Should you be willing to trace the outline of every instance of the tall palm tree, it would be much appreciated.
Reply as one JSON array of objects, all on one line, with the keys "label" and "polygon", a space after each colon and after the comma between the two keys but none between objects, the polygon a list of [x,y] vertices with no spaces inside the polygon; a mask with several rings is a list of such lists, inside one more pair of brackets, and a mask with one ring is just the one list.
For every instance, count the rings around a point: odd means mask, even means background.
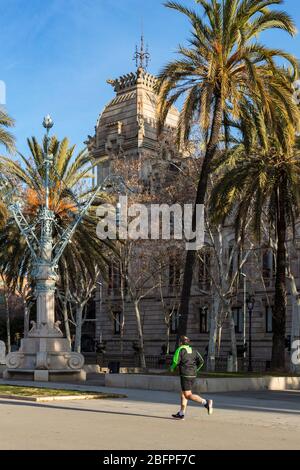
[{"label": "tall palm tree", "polygon": [[[53,154],[53,161],[50,172],[49,208],[54,212],[55,218],[53,229],[54,244],[57,242],[62,232],[74,219],[90,192],[85,183],[91,176],[91,170],[97,162],[91,162],[88,152],[84,151],[75,156],[75,146],[70,147],[67,138],[59,142],[54,136],[49,143],[49,154]],[[45,200],[43,154],[46,144],[46,140],[40,145],[34,137],[28,141],[31,156],[27,158],[20,154],[20,161],[13,160],[7,157],[0,157],[0,169],[13,184],[19,184],[19,190],[23,198],[23,211],[29,223],[37,219],[37,215]],[[97,236],[96,230],[98,221],[96,215],[96,206],[101,203],[101,198],[99,197],[82,221],[64,252],[59,263],[58,270],[60,277],[65,276],[65,270],[71,269],[72,276],[72,266],[92,266],[91,260],[101,269],[105,270],[106,260],[104,252],[105,243],[111,248],[111,243],[100,240]],[[24,238],[20,233],[12,217],[7,222],[6,226],[0,229],[0,243],[6,248],[0,252],[0,269],[5,275],[9,282],[22,285],[25,278],[30,278],[33,267],[29,249]]]},{"label": "tall palm tree", "polygon": [[[15,153],[15,138],[7,129],[14,126],[14,120],[6,113],[4,109],[0,107],[0,146],[3,145],[9,153]],[[7,218],[7,209],[2,197],[5,191],[2,187],[0,197],[0,227],[6,222]]]},{"label": "tall palm tree", "polygon": [[233,218],[236,234],[243,239],[246,225],[250,219],[255,237],[260,243],[262,223],[267,223],[276,240],[277,246],[277,256],[275,272],[275,294],[273,314],[273,331],[272,368],[280,370],[285,368],[285,361],[286,305],[287,301],[286,278],[286,269],[287,259],[286,244],[288,230],[295,231],[295,222],[300,212],[300,140],[296,133],[300,120],[300,110],[295,111],[293,122],[284,119],[280,111],[277,112],[276,128],[274,128],[262,113],[249,107],[244,116],[245,120],[242,124],[242,141],[226,151],[216,160],[216,167],[219,167],[219,178],[213,190],[210,203],[213,218],[220,221],[227,217]]},{"label": "tall palm tree", "polygon": [[15,150],[15,139],[13,135],[8,131],[8,129],[13,127],[14,125],[14,121],[0,106],[0,145],[4,145],[7,151],[11,152],[12,154]]},{"label": "tall palm tree", "polygon": [[[248,102],[255,102],[258,98],[262,101],[270,122],[274,117],[274,100],[284,113],[289,113],[292,102],[292,86],[284,69],[276,66],[276,61],[279,57],[291,65],[296,78],[298,71],[297,61],[293,56],[279,49],[268,48],[257,41],[259,34],[270,29],[279,28],[293,36],[296,32],[295,25],[289,15],[282,11],[270,10],[269,6],[281,4],[280,0],[196,0],[202,10],[198,12],[172,1],[166,3],[167,7],[177,10],[187,16],[192,28],[192,36],[187,46],[179,46],[179,58],[166,66],[160,74],[158,87],[159,97],[158,113],[160,117],[159,122],[160,131],[170,108],[178,99],[184,99],[178,127],[178,144],[187,141],[194,124],[198,124],[203,132],[205,147],[203,162],[198,185],[192,224],[193,233],[196,229],[196,206],[205,203],[209,175],[211,170],[211,163],[217,151],[225,112],[236,118],[240,115],[241,104]],[[196,251],[189,251],[186,257],[184,278],[181,299],[179,335],[186,334],[188,317],[190,295]]]}]

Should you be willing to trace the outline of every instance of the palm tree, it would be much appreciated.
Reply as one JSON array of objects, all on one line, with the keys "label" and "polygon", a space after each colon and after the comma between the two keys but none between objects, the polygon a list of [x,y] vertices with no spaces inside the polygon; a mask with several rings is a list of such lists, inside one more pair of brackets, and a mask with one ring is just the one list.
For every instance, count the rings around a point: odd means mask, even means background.
[{"label": "palm tree", "polygon": [[293,122],[289,121],[278,110],[275,129],[262,113],[250,107],[245,113],[242,125],[242,141],[223,153],[215,164],[219,169],[219,178],[212,192],[210,204],[210,210],[213,217],[216,221],[233,218],[237,237],[244,238],[246,224],[251,220],[253,232],[260,243],[262,223],[267,223],[270,231],[276,237],[277,255],[275,274],[275,294],[273,314],[273,332],[272,365],[273,369],[283,370],[285,366],[286,305],[287,301],[286,278],[287,255],[286,248],[287,234],[289,229],[295,232],[295,220],[299,216],[300,200],[300,140],[296,133],[299,128],[300,116],[299,109],[295,111]]},{"label": "palm tree", "polygon": [[[282,50],[268,48],[256,41],[259,34],[273,28],[281,29],[293,36],[297,31],[291,18],[285,12],[269,9],[270,6],[280,4],[280,0],[196,0],[201,9],[199,13],[172,1],[166,3],[167,7],[177,10],[187,16],[192,26],[192,36],[187,47],[179,46],[179,58],[166,66],[159,75],[158,94],[159,131],[161,131],[170,107],[180,99],[184,99],[178,127],[178,145],[187,141],[195,123],[199,125],[203,133],[205,148],[202,167],[199,179],[192,222],[192,227],[194,234],[196,229],[196,206],[204,204],[206,195],[212,160],[217,152],[224,114],[228,113],[238,119],[242,103],[255,102],[258,98],[263,101],[264,108],[270,122],[274,116],[273,108],[275,95],[277,106],[289,113],[292,96],[292,86],[283,68],[276,67],[276,59],[281,58],[292,66],[296,78],[298,71],[297,61],[294,57]],[[189,302],[196,251],[187,251],[183,284],[181,298],[179,335],[186,334],[189,308]],[[204,18],[199,14],[204,12]]]},{"label": "palm tree", "polygon": [[[14,120],[8,116],[8,114],[0,106],[0,145],[4,146],[8,152],[12,153],[15,152],[15,137],[6,129],[14,126]],[[0,226],[6,223],[7,217],[7,209],[5,204],[3,201],[3,196],[5,192],[5,188],[2,188],[0,198]]]},{"label": "palm tree", "polygon": [[[74,155],[75,146],[70,147],[67,138],[59,142],[54,136],[49,143],[49,154],[53,154],[53,162],[50,172],[50,183],[49,206],[54,213],[55,219],[53,230],[54,244],[58,241],[60,234],[74,219],[90,192],[85,183],[91,176],[91,170],[98,162],[91,162],[86,150]],[[23,212],[29,222],[37,219],[37,215],[45,200],[44,180],[43,149],[45,152],[46,139],[43,143],[44,149],[39,144],[36,139],[32,138],[28,142],[31,155],[29,159],[20,154],[20,161],[16,161],[6,157],[0,157],[0,169],[13,184],[18,184],[22,195],[24,207]],[[105,270],[106,260],[104,249],[106,243],[111,249],[111,243],[98,239],[96,231],[98,221],[96,215],[96,206],[102,202],[100,196],[84,218],[65,250],[59,262],[58,271],[61,278],[67,275],[65,271],[71,269],[71,275],[73,266],[92,266],[91,259],[98,269]],[[24,283],[24,279],[30,279],[33,266],[29,250],[12,217],[7,222],[6,227],[0,228],[0,241],[5,248],[0,255],[0,269],[4,274],[9,282],[14,283],[16,288]]]},{"label": "palm tree", "polygon": [[14,120],[11,118],[9,116],[4,110],[0,108],[0,144],[5,146],[6,150],[12,154],[15,150],[15,140],[14,136],[6,129],[13,127],[14,125]]}]

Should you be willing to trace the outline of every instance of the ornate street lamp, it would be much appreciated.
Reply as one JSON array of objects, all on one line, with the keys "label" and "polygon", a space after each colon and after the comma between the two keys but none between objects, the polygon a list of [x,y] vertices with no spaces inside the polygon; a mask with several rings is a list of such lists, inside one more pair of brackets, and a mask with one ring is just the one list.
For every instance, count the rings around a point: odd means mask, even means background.
[{"label": "ornate street lamp", "polygon": [[252,314],[254,307],[254,303],[255,301],[253,297],[249,296],[247,301],[247,305],[249,316],[249,347],[248,351],[249,351],[248,357],[249,361],[248,366],[248,372],[253,372],[252,359]]},{"label": "ornate street lamp", "polygon": [[45,199],[35,221],[30,225],[22,211],[22,203],[17,200],[18,194],[11,197],[8,205],[22,234],[25,239],[30,250],[33,268],[32,274],[36,287],[35,293],[37,305],[37,321],[32,323],[32,327],[27,338],[22,339],[20,350],[9,354],[6,359],[7,369],[4,373],[4,377],[11,378],[27,375],[35,380],[47,381],[52,380],[58,380],[65,376],[72,377],[76,380],[85,380],[85,374],[83,370],[84,358],[80,353],[72,352],[68,340],[64,338],[60,328],[60,322],[55,321],[55,297],[58,263],[66,247],[70,241],[82,219],[93,203],[99,192],[106,190],[107,186],[122,186],[122,177],[113,175],[105,179],[102,185],[97,187],[90,198],[79,209],[73,220],[60,236],[55,245],[53,238],[53,226],[55,222],[55,215],[49,205],[50,179],[49,180],[50,169],[53,164],[53,156],[49,154],[49,133],[54,123],[49,115],[44,118],[43,125],[47,132],[45,138],[45,150],[43,155]]}]

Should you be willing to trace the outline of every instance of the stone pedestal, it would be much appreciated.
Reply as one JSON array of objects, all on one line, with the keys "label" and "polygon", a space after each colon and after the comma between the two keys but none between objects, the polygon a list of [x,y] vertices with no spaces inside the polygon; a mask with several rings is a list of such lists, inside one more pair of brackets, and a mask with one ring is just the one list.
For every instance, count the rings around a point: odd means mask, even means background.
[{"label": "stone pedestal", "polygon": [[40,381],[81,382],[86,380],[86,374],[83,369],[84,365],[84,358],[81,354],[71,351],[68,340],[64,338],[59,328],[59,323],[51,325],[47,324],[34,324],[28,338],[22,339],[20,351],[11,353],[6,356],[6,364],[7,368],[2,375],[5,378]]}]

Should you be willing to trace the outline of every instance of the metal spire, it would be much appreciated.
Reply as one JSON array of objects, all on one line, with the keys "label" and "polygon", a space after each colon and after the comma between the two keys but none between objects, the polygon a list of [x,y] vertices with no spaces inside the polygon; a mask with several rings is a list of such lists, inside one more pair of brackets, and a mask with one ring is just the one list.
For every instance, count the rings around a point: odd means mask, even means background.
[{"label": "metal spire", "polygon": [[136,46],[136,49],[133,60],[137,61],[136,62],[136,67],[139,68],[146,70],[148,67],[150,59],[150,54],[148,48],[148,44],[145,49],[144,42],[144,36],[142,33],[141,37],[141,41],[140,50],[138,50],[138,46]]}]

